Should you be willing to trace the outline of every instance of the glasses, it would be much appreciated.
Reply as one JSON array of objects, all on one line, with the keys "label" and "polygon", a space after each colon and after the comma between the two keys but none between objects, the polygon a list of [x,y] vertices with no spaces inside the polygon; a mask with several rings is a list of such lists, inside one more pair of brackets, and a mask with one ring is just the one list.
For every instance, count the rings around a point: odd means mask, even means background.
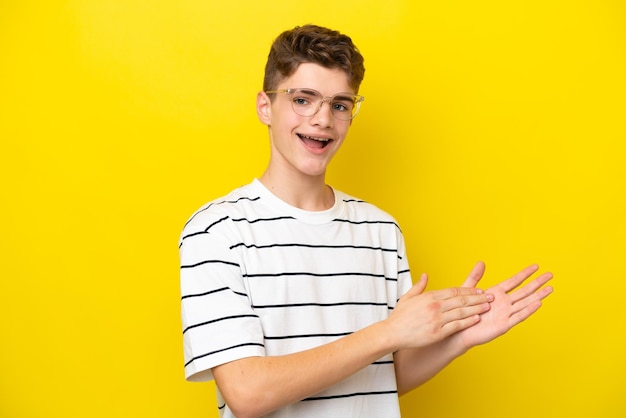
[{"label": "glasses", "polygon": [[323,102],[328,102],[333,116],[337,119],[346,121],[351,120],[356,116],[359,111],[361,104],[365,98],[361,96],[348,93],[338,93],[331,97],[326,97],[316,90],[304,88],[292,88],[285,89],[266,91],[267,94],[286,93],[291,96],[291,104],[294,112],[299,115],[307,117],[315,115],[321,108]]}]

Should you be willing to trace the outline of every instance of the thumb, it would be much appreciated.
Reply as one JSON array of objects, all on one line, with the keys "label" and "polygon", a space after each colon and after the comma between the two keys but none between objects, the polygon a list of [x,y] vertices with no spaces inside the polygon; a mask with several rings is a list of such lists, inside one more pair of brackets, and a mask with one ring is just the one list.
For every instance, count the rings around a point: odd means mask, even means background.
[{"label": "thumb", "polygon": [[476,287],[483,276],[485,271],[485,266],[484,262],[480,261],[474,267],[464,282],[462,287],[472,287],[472,288]]},{"label": "thumb", "polygon": [[427,285],[428,279],[428,277],[426,273],[422,273],[422,274],[418,282],[414,284],[411,288],[405,295],[407,297],[413,297],[423,293]]}]

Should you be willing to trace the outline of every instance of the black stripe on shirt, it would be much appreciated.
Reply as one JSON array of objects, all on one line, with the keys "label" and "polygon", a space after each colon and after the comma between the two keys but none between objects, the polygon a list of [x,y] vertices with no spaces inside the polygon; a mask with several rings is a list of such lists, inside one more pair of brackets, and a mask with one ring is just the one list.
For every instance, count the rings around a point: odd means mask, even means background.
[{"label": "black stripe on shirt", "polygon": [[216,289],[201,293],[182,295],[181,300],[188,298],[197,297],[207,296],[208,295],[221,292],[228,290],[230,290],[234,293],[240,296],[246,297],[247,299],[248,295],[247,294],[242,292],[238,292],[229,288],[230,287],[225,287],[217,289]]},{"label": "black stripe on shirt", "polygon": [[227,261],[221,260],[205,260],[194,264],[188,265],[181,265],[181,269],[188,268],[193,268],[202,265],[212,263],[219,263],[233,266],[238,267],[240,267],[239,264]]},{"label": "black stripe on shirt", "polygon": [[245,196],[239,198],[235,200],[226,200],[213,202],[207,205],[206,207],[199,210],[191,216],[189,220],[185,223],[185,226],[191,222],[197,215],[209,209],[213,206],[215,205],[219,205],[227,203],[235,204],[241,202],[239,201],[247,200],[252,202],[255,201],[260,200],[260,196],[254,197],[249,197]]},{"label": "black stripe on shirt", "polygon": [[302,334],[296,335],[274,336],[264,336],[264,340],[281,340],[290,339],[307,338],[330,337],[341,337],[346,336],[352,334],[352,332],[345,332],[341,333],[335,333],[313,334]]},{"label": "black stripe on shirt", "polygon": [[192,233],[189,234],[182,237],[179,245],[179,249],[181,247],[184,240],[191,237],[199,235],[207,234],[212,227],[230,218],[228,217],[230,216],[226,216],[219,219],[208,226],[203,230]]},{"label": "black stripe on shirt", "polygon": [[220,292],[225,291],[229,289],[228,287],[224,287],[222,288],[216,289],[201,293],[195,294],[182,295],[181,300],[184,299],[194,297],[206,296],[207,295]]},{"label": "black stripe on shirt", "polygon": [[260,343],[242,343],[244,344],[240,344],[224,348],[210,352],[197,356],[194,357],[187,362],[184,366],[186,367],[194,361],[211,355],[229,350],[246,346],[255,346],[264,347],[264,345]]},{"label": "black stripe on shirt", "polygon": [[325,396],[305,398],[303,401],[310,401],[325,400],[345,398],[352,397],[360,396],[383,395],[398,394],[397,390],[390,391],[383,391],[361,392],[352,393],[337,395]]},{"label": "black stripe on shirt", "polygon": [[335,222],[343,222],[357,225],[364,224],[383,224],[392,225],[400,229],[397,223],[393,222],[394,221],[373,220],[355,221],[353,220],[336,218],[332,220]]},{"label": "black stripe on shirt", "polygon": [[273,277],[290,276],[300,276],[326,277],[347,276],[361,276],[381,278],[385,279],[387,281],[396,281],[399,279],[395,278],[387,277],[382,274],[378,274],[358,272],[325,273],[297,272],[282,272],[278,273],[266,273],[248,274],[244,274],[244,277],[251,278]]},{"label": "black stripe on shirt", "polygon": [[265,277],[295,276],[301,275],[305,276],[322,277],[347,276],[365,276],[372,277],[385,278],[384,274],[378,274],[358,272],[350,272],[328,273],[297,272],[281,272],[279,273],[265,273],[249,274],[245,274],[244,277],[254,278]]},{"label": "black stripe on shirt", "polygon": [[387,306],[387,302],[338,302],[336,303],[300,303],[288,304],[266,305],[252,305],[253,308],[258,309],[277,308],[296,307],[300,307],[317,306],[321,307],[344,306],[349,305],[372,306]]},{"label": "black stripe on shirt", "polygon": [[233,223],[234,222],[246,222],[251,224],[259,222],[270,222],[282,220],[293,220],[297,219],[291,216],[279,216],[281,217],[265,218],[250,219],[244,218],[232,218]]},{"label": "black stripe on shirt", "polygon": [[189,326],[183,330],[183,334],[187,331],[194,328],[214,323],[226,320],[234,319],[247,318],[251,317],[254,318],[259,318],[259,316],[254,314],[245,314],[243,315],[238,315],[222,317],[213,320],[207,321]]},{"label": "black stripe on shirt", "polygon": [[336,249],[343,248],[362,249],[379,251],[386,252],[397,252],[397,249],[389,248],[367,246],[347,245],[330,245],[314,244],[292,243],[272,244],[262,245],[239,243],[229,247],[232,249],[242,246],[249,249],[251,248],[262,249],[277,247],[300,247],[311,248]]}]

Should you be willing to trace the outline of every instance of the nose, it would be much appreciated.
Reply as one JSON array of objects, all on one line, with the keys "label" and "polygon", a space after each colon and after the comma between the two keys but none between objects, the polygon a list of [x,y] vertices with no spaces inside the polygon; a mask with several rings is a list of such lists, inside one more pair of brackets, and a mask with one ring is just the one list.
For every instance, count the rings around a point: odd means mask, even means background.
[{"label": "nose", "polygon": [[[316,112],[312,115],[311,120],[311,124],[317,124],[321,126],[327,127],[331,126],[334,119],[334,117],[332,113],[332,109],[331,105],[332,101],[332,97],[323,97],[319,102]],[[324,103],[327,103],[327,107],[324,111]]]}]

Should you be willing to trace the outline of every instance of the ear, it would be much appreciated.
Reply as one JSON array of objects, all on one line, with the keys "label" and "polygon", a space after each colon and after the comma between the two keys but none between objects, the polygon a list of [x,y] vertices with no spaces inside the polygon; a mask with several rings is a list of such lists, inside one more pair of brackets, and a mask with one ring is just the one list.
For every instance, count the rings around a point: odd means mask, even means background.
[{"label": "ear", "polygon": [[262,91],[257,94],[256,107],[258,117],[261,122],[266,125],[271,126],[271,102],[268,96],[265,92]]}]

